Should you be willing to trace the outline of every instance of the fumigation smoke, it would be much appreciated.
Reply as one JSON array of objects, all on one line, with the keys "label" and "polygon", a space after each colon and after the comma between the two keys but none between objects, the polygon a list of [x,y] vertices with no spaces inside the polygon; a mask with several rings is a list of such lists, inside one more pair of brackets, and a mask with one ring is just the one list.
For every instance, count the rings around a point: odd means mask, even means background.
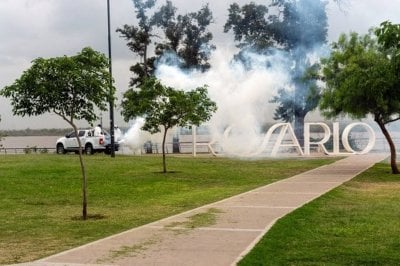
[{"label": "fumigation smoke", "polygon": [[[176,89],[188,91],[207,84],[210,98],[217,103],[218,109],[206,126],[210,133],[210,141],[217,141],[226,154],[247,154],[257,149],[265,134],[262,129],[265,123],[273,121],[273,112],[274,106],[268,102],[276,93],[277,89],[291,82],[285,69],[287,65],[286,58],[282,53],[276,52],[270,55],[260,55],[249,52],[245,56],[247,64],[231,62],[232,54],[225,53],[221,49],[213,53],[210,63],[213,67],[205,73],[194,71],[183,71],[174,65],[166,63],[157,65],[156,77],[165,85],[170,86]],[[127,145],[134,148],[143,143],[144,137],[140,129],[144,120],[139,118],[125,136]],[[229,138],[224,137],[224,132],[230,126]],[[252,70],[245,69],[244,65],[252,65]],[[170,54],[169,59],[163,62],[172,62]]]}]

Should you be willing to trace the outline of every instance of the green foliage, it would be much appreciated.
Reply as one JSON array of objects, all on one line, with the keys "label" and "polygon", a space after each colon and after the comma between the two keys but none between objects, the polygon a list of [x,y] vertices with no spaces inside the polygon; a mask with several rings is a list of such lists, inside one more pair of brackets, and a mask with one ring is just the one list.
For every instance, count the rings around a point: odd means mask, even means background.
[{"label": "green foliage", "polygon": [[386,21],[381,23],[380,27],[375,30],[375,34],[379,37],[378,38],[379,43],[383,44],[386,49],[388,49],[392,48],[397,50],[396,54],[394,55],[400,56],[399,52],[400,46],[399,39],[400,41],[400,24],[394,24],[389,21]]},{"label": "green foliage", "polygon": [[304,62],[304,70],[294,69],[292,81],[294,82],[295,89],[294,91],[290,91],[285,88],[279,89],[277,94],[269,102],[278,104],[274,112],[274,120],[282,120],[286,122],[291,122],[295,119],[300,118],[304,118],[307,114],[309,112],[315,109],[319,104],[321,88],[317,84],[317,78],[316,72],[319,66],[316,64],[311,65],[309,62]]},{"label": "green foliage", "polygon": [[380,27],[375,30],[375,33],[378,38],[378,43],[382,45],[386,49],[392,64],[395,70],[397,76],[396,85],[397,90],[400,86],[400,24],[393,24],[389,21],[384,21],[386,22],[381,23]]},{"label": "green foliage", "polygon": [[257,51],[259,51],[271,47],[273,44],[273,36],[270,32],[269,22],[267,18],[268,8],[264,5],[259,5],[252,2],[241,7],[236,3],[231,4],[228,10],[229,16],[227,21],[224,26],[224,32],[228,32],[232,30],[234,34],[235,41],[240,42],[237,46],[241,48],[248,47]]},{"label": "green foliage", "polygon": [[337,42],[333,43],[330,57],[322,61],[323,67],[323,73],[326,83],[326,88],[323,92],[320,107],[326,117],[334,117],[344,113],[356,118],[362,118],[371,114],[383,133],[389,145],[391,153],[391,166],[393,175],[400,173],[397,167],[395,145],[384,124],[386,124],[400,119],[400,55],[400,25],[394,25],[386,21],[375,32],[378,38],[371,33],[360,37],[356,32],[348,35],[342,34]]},{"label": "green foliage", "polygon": [[360,36],[356,33],[351,33],[349,36],[342,34],[337,42],[332,44],[332,52],[329,58],[322,61],[323,65],[323,73],[326,84],[326,88],[323,92],[320,108],[327,117],[334,117],[344,113],[350,115],[355,118],[362,118],[370,114],[386,123],[392,120],[392,116],[400,111],[400,90],[396,89],[396,72],[386,51],[377,43],[375,38],[371,34]]},{"label": "green foliage", "polygon": [[166,40],[163,42],[157,43],[156,50],[156,54],[160,56],[166,53],[171,53],[178,56],[179,63],[175,61],[169,62],[166,59],[166,63],[172,63],[184,69],[197,69],[204,72],[210,68],[208,61],[210,57],[211,51],[215,49],[216,46],[209,44],[213,37],[212,33],[207,31],[207,27],[213,22],[213,16],[208,4],[204,5],[198,12],[193,12],[183,15],[176,15],[176,8],[173,6],[171,1],[167,1],[165,5],[160,8],[159,11],[154,14],[153,19],[156,25],[163,30]]},{"label": "green foliage", "polygon": [[0,91],[0,95],[10,98],[14,114],[22,116],[35,116],[50,112],[60,115],[66,121],[71,122],[82,119],[93,123],[97,118],[95,111],[95,106],[101,110],[106,110],[108,101],[113,93],[109,89],[109,83],[108,62],[105,56],[87,47],[75,56],[68,57],[66,56],[46,59],[40,58],[33,60],[31,67],[23,73],[21,77],[15,81],[12,85],[6,87]]},{"label": "green foliage", "polygon": [[197,88],[192,91],[186,92],[162,85],[156,78],[150,78],[145,80],[139,90],[129,90],[124,94],[124,98],[122,102],[122,115],[126,121],[138,117],[145,117],[145,122],[142,129],[152,133],[160,132],[162,126],[163,130],[162,152],[163,156],[163,172],[166,173],[165,150],[166,134],[169,129],[176,126],[185,127],[191,125],[199,125],[203,122],[208,121],[216,110],[216,103],[209,99],[206,86]]},{"label": "green foliage", "polygon": [[306,51],[312,50],[316,45],[320,45],[326,42],[328,26],[327,20],[326,7],[329,1],[321,0],[300,0],[296,1],[288,0],[276,0],[271,3],[270,8],[274,7],[283,12],[272,14],[269,19],[272,21],[271,30],[275,35],[275,40],[280,44],[290,50],[298,48],[303,49]]},{"label": "green foliage", "polygon": [[184,38],[182,38],[181,44],[183,48],[178,50],[177,55],[183,59],[182,69],[190,69],[194,68],[203,71],[207,71],[210,67],[209,60],[211,55],[211,51],[215,49],[215,45],[210,44],[210,41],[214,38],[211,32],[207,31],[207,27],[213,22],[213,18],[211,10],[209,8],[208,3],[197,12],[193,12],[188,14],[183,17],[185,27],[184,30]]},{"label": "green foliage", "polygon": [[[211,52],[216,47],[210,43],[213,37],[212,33],[207,30],[208,26],[213,22],[213,16],[208,4],[203,6],[199,11],[188,13],[184,15],[177,15],[175,6],[169,1],[151,14],[155,5],[156,0],[133,0],[138,21],[138,26],[125,25],[117,30],[128,42],[127,44],[131,51],[138,55],[142,60],[131,67],[130,69],[135,75],[130,82],[130,87],[138,87],[142,85],[145,79],[153,75],[156,65],[163,55],[171,54],[173,55],[162,59],[166,64],[172,64],[185,69],[196,69],[204,72],[210,68],[209,60]],[[155,43],[155,56],[149,57],[150,50],[149,50],[151,43]],[[163,38],[157,35],[156,27],[164,33]]]},{"label": "green foliage", "polygon": [[303,53],[326,41],[327,31],[326,1],[304,0],[297,1],[285,0],[272,1],[269,6],[261,5],[252,2],[241,7],[235,3],[230,5],[228,19],[224,27],[225,32],[232,30],[234,34],[235,41],[239,42],[238,47],[242,48],[246,47],[257,52],[263,52],[268,48],[275,47],[294,52],[294,49],[301,48]]},{"label": "green foliage", "polygon": [[142,60],[131,67],[130,69],[135,75],[130,82],[130,86],[134,86],[142,84],[143,80],[154,72],[153,63],[156,57],[149,57],[148,54],[149,53],[148,48],[152,41],[154,24],[147,13],[154,7],[156,0],[133,0],[135,8],[136,17],[138,21],[138,26],[132,26],[125,24],[122,28],[118,28],[117,31],[128,41],[127,45],[131,51],[138,55]]},{"label": "green foliage", "polygon": [[216,104],[208,98],[206,86],[197,88],[192,91],[186,92],[178,90],[162,85],[159,81],[154,78],[148,78],[139,90],[130,90],[125,93],[122,105],[123,110],[122,113],[126,121],[141,116],[145,117],[145,122],[143,129],[152,133],[160,132],[160,125],[165,129],[169,129],[175,126],[185,127],[191,125],[198,125],[203,122],[208,121],[211,117],[212,113],[216,111]]}]

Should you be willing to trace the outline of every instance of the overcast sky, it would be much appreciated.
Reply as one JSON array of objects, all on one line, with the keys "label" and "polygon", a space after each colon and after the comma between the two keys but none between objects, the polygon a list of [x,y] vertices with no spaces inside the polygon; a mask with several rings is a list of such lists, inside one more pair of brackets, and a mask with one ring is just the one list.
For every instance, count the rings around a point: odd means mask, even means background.
[{"label": "overcast sky", "polygon": [[[84,46],[90,46],[99,51],[107,53],[107,25],[106,0],[0,0],[0,88],[13,83],[30,64],[32,60],[38,57],[48,57],[77,54]],[[336,40],[339,34],[343,32],[356,31],[365,34],[370,27],[379,25],[383,20],[390,20],[395,23],[400,23],[400,0],[342,0],[341,6],[330,3],[328,7],[329,25],[329,41]],[[115,29],[125,24],[135,24],[135,18],[132,0],[110,0],[111,8],[113,75],[118,89],[118,98],[127,88],[130,77],[129,66],[135,63],[135,57],[126,47],[124,40],[117,35]],[[22,118],[13,116],[8,99],[0,98],[0,113],[2,120],[0,124],[0,129],[49,128],[62,128],[69,126],[55,115]],[[227,10],[232,0],[215,0],[210,2],[210,7],[214,15],[215,21],[211,29],[214,35],[214,43],[218,49],[228,49],[234,45],[231,36],[223,33],[223,26],[227,18]],[[198,0],[171,0],[179,8],[178,13],[184,13],[200,9],[208,1]],[[116,113],[116,123],[122,126],[128,126],[122,121],[117,108]],[[108,113],[103,113],[104,123],[108,123]],[[268,0],[262,1],[258,0],[253,2],[268,4]],[[238,0],[237,3],[242,4],[250,2],[243,0]],[[157,0],[161,4],[165,0]]]}]

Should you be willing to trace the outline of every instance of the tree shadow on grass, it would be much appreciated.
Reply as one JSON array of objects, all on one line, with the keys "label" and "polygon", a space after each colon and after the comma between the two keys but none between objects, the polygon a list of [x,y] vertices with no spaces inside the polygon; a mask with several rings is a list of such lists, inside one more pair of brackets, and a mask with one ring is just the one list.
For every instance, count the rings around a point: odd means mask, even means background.
[{"label": "tree shadow on grass", "polygon": [[[99,220],[106,219],[107,217],[107,216],[100,214],[89,214],[88,213],[86,221],[87,220]],[[84,221],[83,217],[81,216],[83,215],[78,215],[71,217],[71,220],[76,221]]]},{"label": "tree shadow on grass", "polygon": [[152,173],[159,174],[166,174],[164,175],[171,174],[175,174],[182,173],[182,171],[169,171],[165,172],[161,171],[156,171]]}]

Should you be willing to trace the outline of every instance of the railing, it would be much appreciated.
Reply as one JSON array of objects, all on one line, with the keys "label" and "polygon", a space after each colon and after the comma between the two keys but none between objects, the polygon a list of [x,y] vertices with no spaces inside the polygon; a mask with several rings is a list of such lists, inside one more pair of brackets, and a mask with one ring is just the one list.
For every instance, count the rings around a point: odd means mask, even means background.
[{"label": "railing", "polygon": [[41,148],[35,147],[15,148],[16,147],[10,148],[12,147],[6,147],[8,148],[1,147],[0,150],[0,154],[38,154],[55,153],[56,149],[52,147],[53,148],[39,147]]}]

